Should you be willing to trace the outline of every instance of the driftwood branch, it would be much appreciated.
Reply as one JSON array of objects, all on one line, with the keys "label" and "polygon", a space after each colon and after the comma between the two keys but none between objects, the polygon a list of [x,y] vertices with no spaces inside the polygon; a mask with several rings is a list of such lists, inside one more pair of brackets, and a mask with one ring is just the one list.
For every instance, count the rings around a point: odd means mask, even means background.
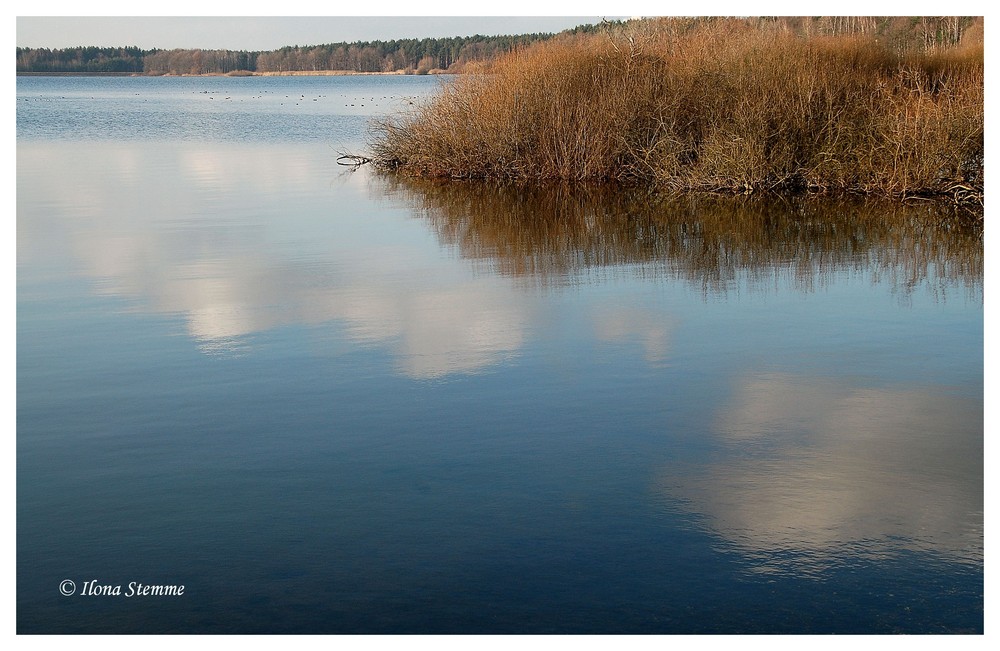
[{"label": "driftwood branch", "polygon": [[364,165],[372,162],[371,158],[359,155],[347,154],[341,154],[337,159],[337,164],[350,167],[356,169]]}]

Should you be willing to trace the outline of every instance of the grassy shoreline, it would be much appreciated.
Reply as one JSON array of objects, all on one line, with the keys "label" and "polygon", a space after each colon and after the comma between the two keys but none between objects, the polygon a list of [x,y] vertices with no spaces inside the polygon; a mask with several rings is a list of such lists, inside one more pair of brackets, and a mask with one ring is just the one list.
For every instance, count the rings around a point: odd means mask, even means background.
[{"label": "grassy shoreline", "polygon": [[983,204],[983,38],[971,38],[953,46],[901,53],[870,35],[802,36],[783,23],[749,19],[664,19],[641,22],[627,30],[546,41],[499,59],[484,72],[460,77],[415,112],[376,123],[372,159],[379,168],[412,175],[445,178],[520,180],[608,181],[647,184],[665,191],[858,193],[894,197],[950,197],[958,203]]}]

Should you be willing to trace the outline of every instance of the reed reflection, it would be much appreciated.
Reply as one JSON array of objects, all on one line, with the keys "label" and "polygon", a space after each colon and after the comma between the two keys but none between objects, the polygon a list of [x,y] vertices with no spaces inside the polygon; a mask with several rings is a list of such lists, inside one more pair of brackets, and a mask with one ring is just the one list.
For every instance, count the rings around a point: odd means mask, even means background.
[{"label": "reed reflection", "polygon": [[[241,350],[253,334],[288,326],[339,323],[351,342],[388,346],[402,375],[425,378],[479,370],[519,355],[539,325],[537,314],[550,309],[549,295],[520,291],[518,285],[602,284],[604,277],[623,273],[631,277],[686,281],[710,295],[743,289],[811,291],[845,272],[866,274],[875,282],[887,281],[904,297],[921,290],[941,298],[963,292],[975,302],[983,301],[983,253],[981,233],[945,220],[928,206],[902,207],[806,201],[787,203],[715,198],[667,200],[638,191],[566,186],[520,187],[392,179],[360,173],[335,186],[306,172],[331,164],[328,148],[179,144],[155,148],[117,144],[30,142],[18,146],[18,260],[21,271],[68,265],[102,294],[136,299],[133,309],[181,316],[188,334],[208,353]],[[655,304],[607,295],[588,304],[595,338],[605,342],[640,341],[647,361],[657,365],[667,358],[673,331],[682,316]],[[488,269],[484,274],[441,253],[439,244]],[[54,190],[50,178],[68,179]]]},{"label": "reed reflection", "polygon": [[800,198],[791,200],[714,196],[662,197],[641,190],[582,185],[516,186],[377,176],[371,192],[397,197],[425,217],[443,244],[456,247],[464,258],[484,262],[501,274],[538,281],[544,284],[573,282],[578,273],[592,273],[611,266],[632,266],[637,275],[684,279],[713,294],[744,286],[761,291],[788,282],[798,290],[811,291],[830,282],[832,273],[858,272],[889,281],[904,296],[922,288],[942,298],[949,291],[960,290],[981,301],[983,274],[982,231],[973,221],[955,217],[950,207],[939,204],[902,205],[897,203]]}]

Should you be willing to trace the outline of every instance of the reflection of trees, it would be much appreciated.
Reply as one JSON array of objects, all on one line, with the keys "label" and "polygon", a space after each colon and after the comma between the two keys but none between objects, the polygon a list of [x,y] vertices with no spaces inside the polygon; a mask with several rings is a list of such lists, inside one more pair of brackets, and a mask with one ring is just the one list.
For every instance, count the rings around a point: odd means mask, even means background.
[{"label": "reflection of trees", "polygon": [[981,296],[983,275],[982,230],[951,217],[949,207],[929,203],[917,205],[803,198],[789,200],[711,196],[667,198],[639,190],[590,186],[518,186],[434,181],[393,177],[376,179],[378,190],[412,203],[431,223],[443,243],[456,247],[465,258],[487,261],[503,274],[534,277],[546,282],[595,267],[614,265],[638,265],[643,273],[664,273],[700,284],[706,291],[723,291],[735,281],[745,280],[752,286],[777,275],[790,276],[798,287],[809,289],[835,272],[867,272],[891,282],[898,290],[909,293],[922,285],[935,292],[948,285],[960,285]]}]

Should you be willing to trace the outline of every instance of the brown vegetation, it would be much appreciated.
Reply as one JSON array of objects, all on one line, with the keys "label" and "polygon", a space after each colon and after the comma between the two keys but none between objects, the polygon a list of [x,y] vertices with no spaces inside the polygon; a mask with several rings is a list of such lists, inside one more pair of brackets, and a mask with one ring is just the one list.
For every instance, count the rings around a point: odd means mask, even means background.
[{"label": "brown vegetation", "polygon": [[373,158],[382,167],[430,177],[642,181],[667,190],[745,191],[782,189],[873,193],[894,196],[950,194],[962,201],[982,202],[984,106],[982,22],[954,21],[955,31],[929,41],[919,22],[908,22],[926,41],[918,47],[902,47],[898,39],[880,38],[862,22],[848,23],[833,36],[815,19],[663,19],[634,22],[622,30],[554,39],[499,58],[483,73],[459,77],[417,112],[378,123]]},{"label": "brown vegetation", "polygon": [[982,297],[984,264],[982,223],[956,218],[951,207],[941,202],[918,201],[911,204],[874,197],[779,197],[762,194],[731,196],[695,193],[671,196],[640,187],[622,188],[607,184],[452,182],[396,175],[375,177],[372,193],[401,200],[428,221],[442,243],[466,258],[489,266],[495,272],[542,284],[566,282],[587,269],[628,268],[644,277],[663,276],[687,280],[707,291],[724,291],[738,280],[772,289],[776,275],[787,275],[805,290],[844,270],[868,270],[878,277],[888,277],[902,296],[920,287],[939,293],[949,286]]}]

